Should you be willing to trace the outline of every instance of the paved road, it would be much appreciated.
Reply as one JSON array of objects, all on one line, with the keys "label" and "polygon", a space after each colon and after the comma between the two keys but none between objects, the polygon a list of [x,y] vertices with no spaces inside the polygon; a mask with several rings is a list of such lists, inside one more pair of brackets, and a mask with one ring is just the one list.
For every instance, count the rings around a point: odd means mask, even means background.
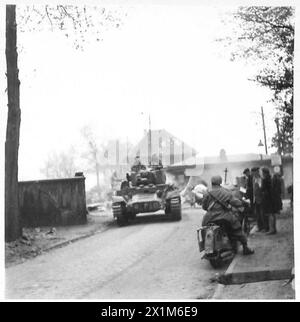
[{"label": "paved road", "polygon": [[218,271],[212,269],[207,261],[201,260],[197,245],[196,230],[201,221],[204,212],[199,209],[188,209],[183,211],[183,219],[179,222],[169,222],[161,215],[142,217],[137,217],[136,221],[129,226],[120,228],[116,226],[106,231],[62,248],[57,249],[16,266],[11,267],[6,270],[6,297],[22,299],[181,299],[195,299],[210,298],[216,286],[209,281]]}]

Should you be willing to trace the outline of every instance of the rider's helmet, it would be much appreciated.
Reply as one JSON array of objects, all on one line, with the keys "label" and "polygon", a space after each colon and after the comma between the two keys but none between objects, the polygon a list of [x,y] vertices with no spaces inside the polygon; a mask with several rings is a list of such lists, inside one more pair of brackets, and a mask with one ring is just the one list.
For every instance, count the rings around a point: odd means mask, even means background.
[{"label": "rider's helmet", "polygon": [[215,175],[217,176],[213,176],[211,179],[211,184],[214,186],[220,186],[222,183],[222,177],[219,175]]}]

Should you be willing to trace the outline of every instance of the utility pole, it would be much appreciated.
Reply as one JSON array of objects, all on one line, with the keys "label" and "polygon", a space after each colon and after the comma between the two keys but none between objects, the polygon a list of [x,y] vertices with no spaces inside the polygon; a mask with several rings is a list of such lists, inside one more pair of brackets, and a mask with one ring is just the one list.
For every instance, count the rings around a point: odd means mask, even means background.
[{"label": "utility pole", "polygon": [[224,179],[225,183],[224,181],[225,185],[227,182],[227,176],[228,170],[226,167],[224,171],[225,175],[225,181]]},{"label": "utility pole", "polygon": [[116,165],[119,166],[119,140],[116,140]]},{"label": "utility pole", "polygon": [[262,118],[263,130],[264,135],[265,151],[266,155],[268,155],[267,141],[266,136],[265,120],[264,115],[263,107],[261,105],[261,114]]},{"label": "utility pole", "polygon": [[193,147],[192,152],[192,157],[196,157],[196,151]]},{"label": "utility pole", "polygon": [[174,156],[174,140],[171,136],[170,139],[170,165],[173,165],[175,160],[173,159],[175,159]]},{"label": "utility pole", "polygon": [[128,149],[129,151],[128,146],[128,136],[126,139],[126,161],[128,166],[129,164],[129,152]]},{"label": "utility pole", "polygon": [[[258,145],[259,148],[263,147],[263,144],[261,140],[260,141]],[[263,158],[261,152],[260,154],[260,158],[262,161]]]},{"label": "utility pole", "polygon": [[278,150],[278,154],[281,155],[283,151],[283,149],[282,144],[280,131],[279,126],[279,119],[277,118],[275,118],[275,121],[277,129],[277,133],[278,139],[277,138]]},{"label": "utility pole", "polygon": [[161,131],[159,131],[159,159],[162,163],[162,142]]},{"label": "utility pole", "polygon": [[151,117],[149,113],[149,126],[148,141],[148,161],[149,165],[151,165],[152,153],[152,141],[151,126]]}]

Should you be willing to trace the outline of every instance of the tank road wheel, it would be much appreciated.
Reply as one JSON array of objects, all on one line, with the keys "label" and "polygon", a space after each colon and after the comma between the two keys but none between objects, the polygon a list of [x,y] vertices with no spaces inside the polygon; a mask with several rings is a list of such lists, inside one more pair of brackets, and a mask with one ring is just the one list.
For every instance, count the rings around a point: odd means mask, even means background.
[{"label": "tank road wheel", "polygon": [[120,227],[124,226],[128,224],[128,218],[126,214],[126,210],[124,205],[120,204],[117,204],[113,205],[113,215],[115,219],[116,217],[117,223]]},{"label": "tank road wheel", "polygon": [[121,227],[128,225],[128,219],[126,215],[122,215],[122,216],[117,217],[117,224]]},{"label": "tank road wheel", "polygon": [[182,219],[181,206],[181,202],[179,197],[177,197],[169,200],[166,207],[166,212],[169,216],[171,220],[178,221]]}]

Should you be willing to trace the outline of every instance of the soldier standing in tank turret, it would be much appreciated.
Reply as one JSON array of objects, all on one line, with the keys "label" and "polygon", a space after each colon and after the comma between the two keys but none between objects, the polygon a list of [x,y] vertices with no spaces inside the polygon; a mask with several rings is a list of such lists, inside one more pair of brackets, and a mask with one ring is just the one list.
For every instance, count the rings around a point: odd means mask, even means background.
[{"label": "soldier standing in tank turret", "polygon": [[138,172],[141,170],[145,170],[146,169],[145,165],[142,164],[139,156],[136,156],[134,162],[133,166],[131,167],[131,171]]}]

